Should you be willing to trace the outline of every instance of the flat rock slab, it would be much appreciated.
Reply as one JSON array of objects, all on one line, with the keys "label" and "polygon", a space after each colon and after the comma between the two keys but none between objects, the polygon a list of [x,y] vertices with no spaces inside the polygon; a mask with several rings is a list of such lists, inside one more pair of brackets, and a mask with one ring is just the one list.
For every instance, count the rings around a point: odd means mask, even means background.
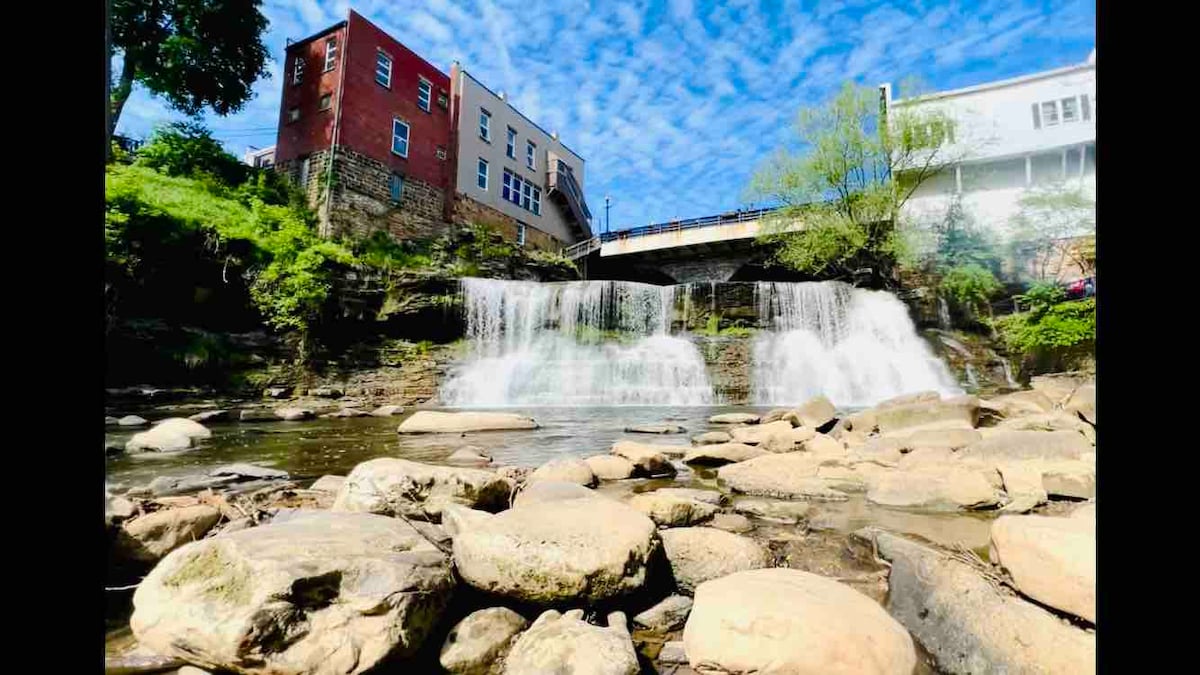
[{"label": "flat rock slab", "polygon": [[597,484],[597,478],[589,465],[582,460],[574,457],[561,457],[550,460],[539,467],[526,478],[527,483],[535,483],[541,481],[554,481],[576,483],[589,488]]},{"label": "flat rock slab", "polygon": [[125,522],[123,526],[123,536],[119,540],[118,546],[126,557],[147,562],[156,562],[177,548],[201,538],[220,520],[221,514],[216,508],[205,504],[178,508],[163,509]]},{"label": "flat rock slab", "polygon": [[1086,516],[1063,518],[1033,515],[1029,516],[1003,516],[993,522],[991,530],[992,547],[996,554],[995,560],[1010,573],[1018,589],[1026,595],[1047,605],[1095,623],[1096,617],[1096,547],[1095,520]]},{"label": "flat rock slab", "polygon": [[1055,460],[1060,459],[1080,459],[1083,454],[1094,451],[1094,447],[1083,435],[1075,431],[1066,430],[1046,431],[1018,430],[1006,430],[993,433],[981,440],[967,446],[958,452],[961,458],[981,461],[1000,462],[1012,460],[1039,459]]},{"label": "flat rock slab", "polygon": [[620,480],[629,478],[634,475],[636,467],[628,460],[623,457],[612,455],[598,455],[583,459],[599,480]]},{"label": "flat rock slab", "polygon": [[668,527],[681,527],[701,523],[711,519],[718,510],[717,506],[686,497],[660,493],[659,491],[635,494],[628,502],[630,506],[647,515],[658,525]]},{"label": "flat rock slab", "polygon": [[424,410],[419,410],[401,423],[397,433],[406,434],[437,433],[454,433],[507,430],[528,430],[538,428],[538,424],[531,418],[509,413],[471,412],[447,412]]},{"label": "flat rock slab", "polygon": [[693,445],[705,445],[727,443],[733,440],[731,435],[724,431],[709,431],[691,438]]},{"label": "flat rock slab", "polygon": [[937,465],[923,466],[903,471],[886,471],[870,478],[866,500],[883,506],[953,511],[961,509],[984,508],[1000,503],[1000,495],[978,469],[946,463]]},{"label": "flat rock slab", "polygon": [[729,431],[735,442],[751,445],[757,445],[774,436],[786,434],[790,436],[793,427],[790,422],[782,420],[753,426],[739,427],[733,427]]},{"label": "flat rock slab", "polygon": [[785,453],[768,455],[721,467],[718,471],[718,478],[735,492],[754,495],[792,499],[804,499],[842,501],[848,499],[848,495],[831,487],[829,481],[818,477],[817,472],[823,460],[808,453]]},{"label": "flat rock slab", "polygon": [[685,593],[692,593],[703,582],[725,576],[739,571],[766,567],[769,563],[767,553],[759,543],[750,538],[717,529],[704,527],[685,527],[663,530],[661,534],[664,550],[678,588]]},{"label": "flat rock slab", "polygon": [[286,480],[290,478],[289,472],[247,463],[234,463],[215,468],[209,472],[209,476],[232,476],[247,479],[275,479]]},{"label": "flat rock slab", "polygon": [[401,515],[438,521],[443,505],[458,504],[469,508],[494,511],[507,507],[512,488],[511,483],[493,472],[481,469],[437,466],[396,458],[377,458],[357,465],[346,478],[332,507],[334,511],[363,512],[387,515]]},{"label": "flat rock slab", "polygon": [[648,575],[648,566],[661,545],[654,522],[635,509],[611,499],[597,497],[560,500],[552,508],[523,504],[473,524],[454,537],[454,561],[462,579],[479,590],[534,603],[547,604],[566,601],[592,603],[636,591],[644,585]]},{"label": "flat rock slab", "polygon": [[888,612],[903,624],[947,673],[1095,673],[1097,635],[1070,625],[1044,609],[1013,595],[1000,592],[972,567],[938,550],[874,528],[869,528],[864,535],[875,541],[881,556],[892,563],[889,575]]},{"label": "flat rock slab", "polygon": [[309,408],[291,407],[278,408],[273,411],[274,415],[278,418],[285,421],[299,421],[311,419],[315,417],[315,411]]},{"label": "flat rock slab", "polygon": [[506,660],[504,671],[505,675],[546,675],[551,673],[601,675],[637,675],[640,669],[624,614],[616,611],[609,615],[607,627],[595,626],[583,621],[583,610],[572,610],[562,614],[555,610],[546,610],[516,641]]},{"label": "flat rock slab", "polygon": [[815,574],[786,568],[741,571],[700,585],[683,634],[683,643],[692,668],[705,667],[731,673],[791,673],[911,675],[917,664],[916,651],[909,633],[873,600],[845,584]]},{"label": "flat rock slab", "polygon": [[738,534],[748,532],[754,529],[754,525],[752,521],[743,515],[735,513],[718,513],[706,524],[710,527]]},{"label": "flat rock slab", "polygon": [[599,494],[594,491],[575,482],[545,480],[526,484],[517,495],[513,503],[513,507],[523,507],[533,504],[560,501],[583,498],[601,498]]},{"label": "flat rock slab", "polygon": [[711,416],[708,421],[713,424],[757,424],[761,419],[759,415],[747,413],[725,413]]},{"label": "flat rock slab", "polygon": [[170,554],[142,581],[134,595],[131,627],[139,643],[161,654],[177,656],[210,669],[225,669],[245,673],[362,673],[389,656],[403,657],[416,651],[439,619],[455,583],[447,557],[401,520],[372,515],[321,512],[190,543]]},{"label": "flat rock slab", "polygon": [[684,463],[715,466],[744,461],[769,454],[766,450],[753,446],[741,443],[723,443],[699,446],[688,451],[683,458]]},{"label": "flat rock slab", "polygon": [[644,424],[625,427],[624,432],[631,433],[663,434],[686,433],[686,429],[682,426],[670,424]]},{"label": "flat rock slab", "polygon": [[732,508],[736,512],[762,519],[791,524],[795,524],[808,517],[812,509],[811,505],[805,502],[799,502],[746,498],[735,500]]},{"label": "flat rock slab", "polygon": [[693,600],[687,596],[677,595],[672,595],[663,600],[652,607],[634,616],[633,620],[635,624],[658,632],[665,633],[680,628],[684,625],[693,605]]},{"label": "flat rock slab", "polygon": [[875,415],[880,433],[885,435],[903,431],[917,431],[923,429],[941,429],[952,428],[971,429],[977,425],[979,410],[979,400],[972,396],[961,396],[949,399],[934,401],[924,401],[875,407]]},{"label": "flat rock slab", "polygon": [[370,412],[371,416],[386,417],[402,414],[404,410],[403,406],[395,405],[382,405]]},{"label": "flat rock slab", "polygon": [[[610,453],[624,458],[633,464],[637,475],[650,476],[675,475],[676,470],[669,460],[667,454],[662,451],[667,446],[659,446],[628,441],[616,441],[610,449]],[[677,450],[687,450],[681,447]]]},{"label": "flat rock slab", "polygon": [[693,488],[675,488],[660,488],[653,491],[653,494],[665,495],[669,495],[674,497],[692,499],[717,506],[724,504],[727,500],[725,495],[716,490]]}]

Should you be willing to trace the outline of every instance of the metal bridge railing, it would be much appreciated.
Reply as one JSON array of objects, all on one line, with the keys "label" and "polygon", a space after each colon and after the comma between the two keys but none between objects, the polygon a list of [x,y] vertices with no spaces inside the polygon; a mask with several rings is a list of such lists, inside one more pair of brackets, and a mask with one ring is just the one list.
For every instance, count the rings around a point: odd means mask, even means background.
[{"label": "metal bridge railing", "polygon": [[602,233],[599,238],[601,242],[606,242],[642,236],[667,233],[734,223],[754,221],[778,209],[778,206],[753,210],[732,212],[711,216],[673,221],[667,223],[655,224],[613,232]]}]

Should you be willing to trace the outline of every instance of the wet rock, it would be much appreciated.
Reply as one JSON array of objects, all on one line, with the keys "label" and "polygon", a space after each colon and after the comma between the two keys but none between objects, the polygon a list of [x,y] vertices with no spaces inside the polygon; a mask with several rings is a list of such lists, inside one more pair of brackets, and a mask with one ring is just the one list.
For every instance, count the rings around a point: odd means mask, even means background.
[{"label": "wet rock", "polygon": [[835,421],[836,411],[832,403],[824,396],[818,396],[805,402],[794,411],[802,424],[794,425],[809,427],[815,429],[823,427]]},{"label": "wet rock", "polygon": [[190,448],[196,439],[210,438],[213,432],[197,422],[183,418],[169,418],[159,422],[151,429],[134,435],[126,445],[126,450],[130,452],[138,452],[149,451],[166,452],[184,450]]},{"label": "wet rock", "polygon": [[727,500],[723,494],[717,490],[713,490],[693,488],[660,488],[653,491],[656,494],[667,495],[678,498],[690,499],[717,506],[724,504]]},{"label": "wet rock", "polygon": [[164,476],[157,476],[149,485],[142,488],[131,489],[128,494],[132,496],[142,495],[159,497],[197,492],[203,489],[225,487],[238,481],[237,476],[223,476],[219,477],[199,476],[172,477]]},{"label": "wet rock", "polygon": [[370,412],[371,416],[384,417],[398,415],[404,412],[403,406],[395,405],[383,405]]},{"label": "wet rock", "polygon": [[665,642],[658,656],[658,661],[663,665],[687,664],[688,660],[683,641],[678,640]]},{"label": "wet rock", "polygon": [[979,400],[972,396],[962,396],[943,400],[928,401],[891,405],[884,407],[877,406],[874,411],[881,434],[891,434],[902,431],[909,433],[925,429],[944,429],[951,428],[970,429],[976,426],[979,410]]},{"label": "wet rock", "polygon": [[717,529],[705,527],[669,528],[661,532],[664,551],[677,586],[682,592],[690,594],[703,582],[722,577],[740,571],[766,567],[769,563],[766,551],[753,539]]},{"label": "wet rock", "polygon": [[200,423],[212,421],[223,421],[228,419],[230,414],[228,410],[210,410],[196,413],[188,417],[187,419]]},{"label": "wet rock", "polygon": [[111,495],[106,492],[105,501],[105,519],[106,525],[115,525],[132,517],[136,510],[134,504],[124,497]]},{"label": "wet rock", "polygon": [[522,504],[475,524],[455,535],[453,547],[456,568],[464,581],[480,590],[532,603],[547,604],[566,601],[592,603],[631,593],[645,585],[649,565],[660,546],[655,523],[637,510],[613,500],[598,497],[560,500],[551,508]]},{"label": "wet rock", "polygon": [[949,463],[938,465],[921,466],[911,470],[883,472],[871,479],[867,494],[867,501],[883,506],[943,510],[973,509],[994,506],[1000,502],[1000,495],[978,470]]},{"label": "wet rock", "polygon": [[817,471],[823,460],[808,453],[788,453],[784,454],[772,454],[721,467],[718,471],[718,478],[732,490],[739,493],[789,499],[807,499],[843,501],[849,498],[846,494],[830,487],[828,481],[817,477]]},{"label": "wet rock", "polygon": [[371,413],[355,408],[346,407],[334,412],[322,414],[321,418],[354,418],[371,416]]},{"label": "wet rock", "polygon": [[1026,672],[1095,673],[1095,635],[1072,626],[1045,610],[1017,597],[1000,592],[974,568],[935,549],[874,528],[869,528],[863,534],[875,542],[881,556],[891,562],[887,608],[890,614],[903,624],[947,673],[1021,673]]},{"label": "wet rock", "polygon": [[682,628],[693,605],[693,600],[687,596],[679,595],[672,595],[646,610],[633,617],[634,624],[661,633],[665,633]]},{"label": "wet rock", "polygon": [[911,675],[917,665],[916,653],[910,634],[872,599],[842,583],[814,574],[793,569],[775,568],[740,572],[702,584],[696,591],[695,603],[682,637],[691,667],[705,667],[732,673],[770,672],[789,673],[875,673],[891,675]]},{"label": "wet rock", "polygon": [[313,418],[315,414],[313,410],[307,408],[291,407],[285,407],[283,408],[278,408],[274,410],[274,415],[278,418],[285,421],[296,421],[305,420]]},{"label": "wet rock", "polygon": [[1082,454],[1093,450],[1093,446],[1080,434],[1074,431],[1063,430],[1057,431],[1011,431],[1005,430],[995,432],[959,451],[959,456],[965,459],[996,462],[1029,459],[1079,459]]},{"label": "wet rock", "polygon": [[519,614],[505,607],[493,607],[476,611],[468,615],[451,629],[440,652],[439,663],[449,672],[458,675],[499,675],[502,671],[502,663],[514,640],[530,623]]},{"label": "wet rock", "polygon": [[263,398],[279,399],[283,399],[288,397],[290,393],[290,388],[284,387],[272,387],[264,389]]},{"label": "wet rock", "polygon": [[863,492],[867,490],[870,480],[873,475],[862,471],[855,466],[850,467],[842,466],[827,466],[818,467],[817,477],[823,479],[833,489],[845,492]]},{"label": "wet rock", "polygon": [[735,442],[751,445],[758,445],[768,438],[777,435],[788,435],[789,439],[793,427],[790,422],[781,420],[779,421],[748,427],[733,427],[729,431]]},{"label": "wet rock", "polygon": [[451,503],[487,511],[499,510],[507,507],[511,490],[510,483],[492,472],[479,469],[436,466],[397,458],[378,458],[358,464],[346,478],[332,508],[336,511],[359,512],[414,517],[423,520],[438,520],[442,507]]},{"label": "wet rock", "polygon": [[124,555],[131,559],[147,562],[156,562],[172,551],[205,535],[220,520],[220,512],[215,508],[205,504],[180,508],[164,509],[125,522],[122,528],[126,536],[119,539]]},{"label": "wet rock", "polygon": [[513,503],[514,507],[527,506],[533,504],[583,498],[595,498],[600,496],[594,491],[575,482],[545,480],[528,483],[517,495]]},{"label": "wet rock", "polygon": [[704,445],[726,443],[732,441],[732,436],[726,432],[722,431],[709,431],[692,437],[692,443],[695,445]]},{"label": "wet rock", "polygon": [[136,415],[127,415],[117,419],[116,424],[123,427],[134,427],[145,426],[149,424],[148,420]]},{"label": "wet rock", "polygon": [[713,424],[758,424],[761,419],[759,415],[747,413],[725,413],[711,416],[708,421]]},{"label": "wet rock", "polygon": [[280,419],[271,410],[258,408],[241,409],[238,414],[239,420],[243,422],[254,422],[277,421]]},{"label": "wet rock", "polygon": [[725,444],[704,445],[690,450],[684,455],[683,460],[686,464],[719,465],[740,462],[769,454],[766,450],[740,443],[723,443]]},{"label": "wet rock", "polygon": [[537,423],[531,418],[514,414],[481,412],[446,412],[427,410],[419,410],[402,422],[397,433],[406,434],[435,433],[454,433],[511,430],[526,430],[539,428]]},{"label": "wet rock", "polygon": [[584,461],[599,480],[618,480],[630,478],[635,473],[635,466],[628,460],[623,457],[612,455],[597,455],[585,459]]},{"label": "wet rock", "polygon": [[307,390],[308,395],[313,397],[324,398],[331,398],[335,399],[344,396],[344,392],[342,389],[334,387],[318,387]]},{"label": "wet rock", "polygon": [[718,507],[691,498],[681,497],[655,491],[635,495],[627,502],[630,506],[647,515],[658,525],[668,527],[681,527],[700,523],[709,520],[716,514]]},{"label": "wet rock", "polygon": [[658,446],[625,441],[616,441],[610,449],[611,454],[625,458],[633,464],[638,475],[650,476],[675,475],[676,470],[662,451],[662,446]]},{"label": "wet rock", "polygon": [[1095,623],[1096,613],[1096,542],[1094,518],[1080,517],[1060,518],[1034,515],[1030,516],[1002,516],[992,523],[991,544],[996,554],[994,560],[1010,573],[1018,589],[1024,594],[1047,605]]},{"label": "wet rock", "polygon": [[686,433],[686,429],[682,426],[669,424],[643,424],[623,428],[625,432],[630,433],[665,434]]},{"label": "wet rock", "polygon": [[209,476],[220,477],[230,476],[239,479],[278,480],[286,480],[290,478],[288,472],[247,463],[234,463],[214,468],[209,472]]},{"label": "wet rock", "polygon": [[374,515],[320,512],[188,544],[167,556],[142,582],[133,597],[134,610],[130,624],[139,642],[160,653],[179,656],[204,667],[250,673],[362,673],[386,658],[403,658],[418,649],[442,613],[454,584],[448,558],[403,521]]},{"label": "wet rock", "polygon": [[458,449],[445,459],[446,463],[451,464],[469,466],[488,466],[493,460],[486,450],[478,446],[465,446]]},{"label": "wet rock", "polygon": [[180,658],[150,653],[138,650],[123,654],[105,656],[105,675],[147,675],[166,672],[186,666],[186,662]]},{"label": "wet rock", "polygon": [[552,481],[576,483],[582,486],[589,487],[596,485],[597,481],[596,477],[589,465],[580,459],[572,457],[563,457],[548,461],[531,473],[527,479],[527,483],[535,483],[539,481]]},{"label": "wet rock", "polygon": [[1081,386],[1074,392],[1069,400],[1063,405],[1063,411],[1076,414],[1081,418],[1093,425],[1097,423],[1095,403],[1096,388],[1094,384],[1090,384]]},{"label": "wet rock", "polygon": [[623,612],[614,612],[608,615],[608,628],[602,628],[583,621],[583,611],[576,609],[560,615],[557,610],[546,610],[516,641],[508,655],[504,670],[505,675],[544,675],[548,673],[586,673],[590,675],[637,675],[640,668]]},{"label": "wet rock", "polygon": [[112,442],[106,441],[104,443],[104,453],[106,457],[118,455],[122,454],[125,450],[124,445]]},{"label": "wet rock", "polygon": [[117,426],[119,422],[118,418],[110,416],[105,416],[105,427],[113,426]]},{"label": "wet rock", "polygon": [[734,513],[718,513],[707,524],[707,526],[737,534],[748,532],[754,529],[754,524],[749,519],[742,515]]}]

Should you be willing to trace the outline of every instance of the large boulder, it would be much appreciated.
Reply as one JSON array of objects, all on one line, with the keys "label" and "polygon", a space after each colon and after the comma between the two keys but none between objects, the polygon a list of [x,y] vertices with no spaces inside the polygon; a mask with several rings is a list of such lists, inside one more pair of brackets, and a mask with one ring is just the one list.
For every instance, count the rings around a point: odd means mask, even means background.
[{"label": "large boulder", "polygon": [[149,421],[137,415],[126,415],[116,420],[116,425],[124,427],[134,427],[145,426],[149,424]]},{"label": "large boulder", "polygon": [[374,515],[317,512],[188,544],[168,555],[141,583],[134,595],[131,628],[139,643],[161,654],[177,656],[202,667],[248,673],[362,673],[389,657],[404,657],[416,651],[437,622],[455,584],[447,557],[402,521]]},{"label": "large boulder", "polygon": [[279,419],[286,421],[299,421],[315,418],[315,411],[309,408],[293,407],[282,407],[274,410],[273,413]]},{"label": "large boulder", "polygon": [[761,418],[759,415],[747,413],[726,413],[715,415],[710,417],[708,421],[713,424],[758,424]]},{"label": "large boulder", "polygon": [[583,498],[595,498],[600,497],[596,492],[575,482],[545,480],[541,481],[526,483],[513,502],[513,507],[520,507],[538,503],[552,502]]},{"label": "large boulder", "polygon": [[453,547],[456,568],[465,582],[481,590],[524,601],[545,604],[569,601],[592,603],[633,592],[643,586],[649,573],[649,565],[660,546],[655,524],[641,512],[614,500],[597,497],[560,500],[550,508],[519,504],[509,510],[474,524],[455,535]]},{"label": "large boulder", "polygon": [[841,582],[800,570],[774,568],[740,572],[699,585],[683,635],[685,651],[692,668],[706,667],[729,673],[804,673],[836,675],[866,674],[911,675],[918,661],[910,634],[873,600]]},{"label": "large boulder", "polygon": [[832,403],[824,396],[817,396],[807,401],[793,411],[801,424],[797,425],[816,429],[827,426],[836,419],[836,410]]},{"label": "large boulder", "polygon": [[1096,389],[1094,384],[1080,386],[1063,406],[1064,411],[1070,413],[1074,413],[1089,423],[1093,425],[1097,423],[1095,403]]},{"label": "large boulder", "polygon": [[719,465],[740,462],[757,457],[769,454],[766,450],[740,443],[724,443],[720,444],[704,445],[688,451],[684,456],[683,461],[688,464]]},{"label": "large boulder", "polygon": [[403,406],[397,405],[382,405],[370,412],[371,416],[387,417],[402,414],[404,410]]},{"label": "large boulder", "polygon": [[486,412],[446,412],[426,410],[419,410],[402,422],[398,428],[398,433],[405,434],[438,433],[456,433],[505,430],[525,430],[538,428],[538,424],[531,418],[514,414]]},{"label": "large boulder", "polygon": [[875,542],[881,556],[891,562],[887,611],[906,627],[947,673],[1094,673],[1096,668],[1096,634],[1074,627],[1038,606],[999,590],[973,567],[938,550],[871,527],[866,536]]},{"label": "large boulder", "polygon": [[722,431],[709,431],[692,437],[692,441],[693,445],[703,445],[727,443],[732,441],[732,437],[728,432]]},{"label": "large boulder", "polygon": [[966,459],[988,462],[1000,462],[1016,460],[1039,459],[1053,460],[1066,459],[1080,459],[1082,454],[1092,452],[1094,448],[1082,434],[1070,430],[1044,431],[1018,430],[1014,431],[1004,430],[989,434],[981,440],[967,446],[958,452],[959,456]]},{"label": "large boulder", "polygon": [[192,447],[193,439],[185,433],[175,428],[166,428],[154,427],[149,430],[137,433],[126,443],[125,448],[126,452],[174,452],[186,450]]},{"label": "large boulder", "polygon": [[807,453],[768,454],[767,455],[718,468],[718,479],[735,492],[754,495],[792,499],[807,499],[841,501],[848,499],[846,494],[830,487],[829,482],[817,476],[818,468],[824,459]]},{"label": "large boulder", "polygon": [[1043,485],[1042,471],[1035,463],[1025,462],[1001,463],[997,468],[1003,479],[1003,487],[1010,501],[999,510],[1008,513],[1025,513],[1042,504],[1047,503],[1048,495]]},{"label": "large boulder", "polygon": [[472,466],[481,467],[488,466],[494,460],[483,447],[476,446],[465,446],[459,448],[446,458],[445,463],[462,466]]},{"label": "large boulder", "polygon": [[1047,494],[1051,496],[1081,499],[1091,499],[1095,497],[1096,482],[1096,468],[1093,462],[1066,460],[1041,462],[1042,485]]},{"label": "large boulder", "polygon": [[598,455],[583,459],[598,479],[603,480],[618,480],[630,478],[635,472],[635,465],[623,457],[612,455]]},{"label": "large boulder", "polygon": [[1094,382],[1091,378],[1077,373],[1056,373],[1052,374],[1033,376],[1030,381],[1031,388],[1042,393],[1050,399],[1056,407],[1061,407],[1080,386]]},{"label": "large boulder", "polygon": [[347,477],[329,474],[321,477],[308,488],[313,491],[330,493],[336,496],[341,489]]},{"label": "large boulder", "polygon": [[716,506],[690,498],[654,491],[635,495],[627,502],[630,506],[647,515],[658,525],[668,527],[680,527],[700,523],[711,519],[718,510]]},{"label": "large boulder", "polygon": [[[616,441],[610,449],[610,453],[624,458],[633,464],[638,475],[646,476],[675,475],[676,470],[663,451],[664,447],[627,441]],[[682,447],[678,450],[687,450]]]},{"label": "large boulder", "polygon": [[766,551],[753,539],[714,528],[700,527],[686,527],[663,530],[661,534],[664,550],[677,586],[682,591],[690,594],[703,582],[722,577],[740,571],[768,567],[769,561]]},{"label": "large boulder", "polygon": [[503,662],[515,638],[530,624],[523,616],[506,607],[493,607],[476,611],[468,615],[451,629],[441,649],[439,662],[447,671],[456,675],[500,675]]},{"label": "large boulder", "polygon": [[1095,431],[1094,427],[1078,417],[1061,411],[1055,411],[1050,413],[1041,413],[1007,419],[999,423],[995,428],[1014,431],[1019,430],[1048,431],[1069,430],[1078,432],[1086,438],[1091,444],[1095,445]]},{"label": "large boulder", "polygon": [[1043,393],[1036,390],[1027,390],[1006,394],[989,399],[989,404],[994,408],[998,409],[1005,418],[1010,418],[1033,414],[1040,414],[1050,412],[1054,409],[1054,402]]},{"label": "large boulder", "polygon": [[332,507],[334,511],[364,512],[388,515],[400,515],[437,521],[443,505],[451,503],[488,511],[500,510],[508,505],[512,485],[493,472],[480,469],[437,466],[396,458],[378,458],[358,464],[346,478]]},{"label": "large boulder", "polygon": [[527,483],[535,483],[541,481],[555,481],[576,483],[582,486],[591,487],[597,483],[596,476],[588,464],[582,460],[574,457],[559,457],[551,460],[543,464],[527,477]]},{"label": "large boulder", "polygon": [[552,673],[588,675],[636,675],[641,671],[623,612],[614,612],[608,615],[606,629],[583,621],[583,610],[575,609],[562,614],[555,610],[548,610],[538,617],[530,628],[517,639],[508,655],[503,671],[505,675],[546,675]]},{"label": "large boulder", "polygon": [[934,429],[920,430],[900,438],[901,447],[908,451],[930,447],[944,447],[954,450],[960,449],[982,439],[982,435],[978,430],[961,428],[957,429]]},{"label": "large boulder", "polygon": [[735,512],[749,515],[761,519],[789,524],[795,524],[807,518],[812,507],[807,502],[799,502],[750,498],[737,499],[732,505]]},{"label": "large boulder", "polygon": [[1010,573],[1018,589],[1031,598],[1094,623],[1096,616],[1096,547],[1095,520],[1084,517],[1059,518],[1033,515],[1029,516],[1002,516],[992,523],[991,539],[996,561]]},{"label": "large boulder", "polygon": [[168,418],[154,423],[154,429],[176,431],[193,439],[204,439],[212,437],[212,432],[199,422],[188,418]]},{"label": "large boulder", "polygon": [[123,534],[118,540],[124,556],[145,562],[156,562],[180,546],[202,538],[217,524],[221,516],[219,510],[209,505],[199,504],[177,508],[164,509],[126,521],[122,526]]},{"label": "large boulder", "polygon": [[976,427],[979,411],[979,400],[972,396],[960,396],[943,400],[931,401],[924,401],[876,407],[875,414],[880,433],[889,435],[899,432],[910,433],[925,429],[970,429]]},{"label": "large boulder", "polygon": [[778,435],[790,434],[793,428],[790,422],[781,420],[774,422],[745,427],[734,427],[729,430],[735,442],[751,445],[758,445],[768,438]]},{"label": "large boulder", "polygon": [[635,624],[657,632],[664,633],[681,628],[684,624],[693,605],[693,599],[682,595],[672,595],[653,606],[634,616],[632,620]]},{"label": "large boulder", "polygon": [[926,510],[951,510],[985,508],[1000,503],[1000,496],[995,489],[978,469],[949,462],[916,467],[910,470],[881,472],[869,481],[867,500],[876,504],[893,507],[919,508]]}]

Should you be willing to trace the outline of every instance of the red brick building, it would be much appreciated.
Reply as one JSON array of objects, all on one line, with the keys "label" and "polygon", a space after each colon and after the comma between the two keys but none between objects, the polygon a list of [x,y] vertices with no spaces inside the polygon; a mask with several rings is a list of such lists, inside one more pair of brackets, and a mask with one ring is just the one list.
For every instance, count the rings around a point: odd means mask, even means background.
[{"label": "red brick building", "polygon": [[303,187],[320,215],[321,231],[326,236],[349,234],[367,235],[383,228],[399,239],[433,236],[449,222],[449,190],[452,168],[449,162],[450,125],[448,76],[352,10],[347,19],[307,38],[287,45],[275,166]]}]

